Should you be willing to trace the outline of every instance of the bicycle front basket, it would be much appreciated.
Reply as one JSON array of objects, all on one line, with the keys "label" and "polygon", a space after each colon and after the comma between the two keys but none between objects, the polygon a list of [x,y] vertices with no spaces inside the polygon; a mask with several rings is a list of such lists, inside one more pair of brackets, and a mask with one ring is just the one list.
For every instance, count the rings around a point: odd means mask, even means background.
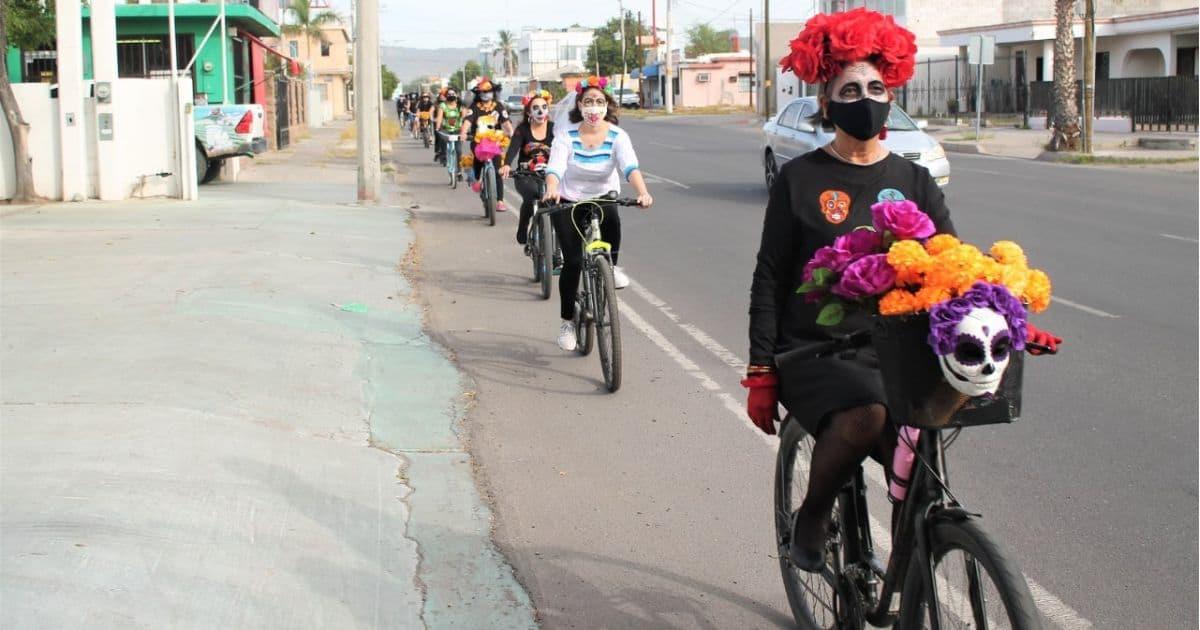
[{"label": "bicycle front basket", "polygon": [[999,389],[994,396],[969,398],[955,390],[946,382],[937,357],[928,343],[929,319],[927,314],[906,316],[877,316],[871,337],[879,358],[890,415],[897,423],[928,428],[960,427],[1013,422],[1020,416],[1023,369],[1023,353],[1013,352]]}]

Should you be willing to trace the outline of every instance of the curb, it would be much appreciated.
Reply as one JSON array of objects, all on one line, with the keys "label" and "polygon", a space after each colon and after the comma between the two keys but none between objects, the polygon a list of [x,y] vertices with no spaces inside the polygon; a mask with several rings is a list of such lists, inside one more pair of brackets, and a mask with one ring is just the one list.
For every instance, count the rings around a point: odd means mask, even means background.
[{"label": "curb", "polygon": [[990,155],[991,153],[978,143],[974,142],[962,142],[944,141],[940,143],[946,152],[973,154]]}]

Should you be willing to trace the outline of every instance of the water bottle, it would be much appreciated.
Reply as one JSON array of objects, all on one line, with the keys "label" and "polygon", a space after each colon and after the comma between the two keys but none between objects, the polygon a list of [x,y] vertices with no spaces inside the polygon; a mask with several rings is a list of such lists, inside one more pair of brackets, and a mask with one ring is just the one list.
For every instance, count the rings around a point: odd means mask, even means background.
[{"label": "water bottle", "polygon": [[914,449],[918,442],[920,435],[920,429],[908,426],[902,426],[899,433],[892,463],[893,470],[892,479],[889,485],[889,497],[895,502],[902,502],[907,497],[908,483],[911,479],[916,455]]}]

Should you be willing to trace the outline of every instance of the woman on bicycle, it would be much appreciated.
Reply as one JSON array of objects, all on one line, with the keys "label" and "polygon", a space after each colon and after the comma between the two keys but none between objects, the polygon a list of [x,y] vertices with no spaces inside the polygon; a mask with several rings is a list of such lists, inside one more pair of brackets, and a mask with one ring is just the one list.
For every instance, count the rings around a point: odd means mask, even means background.
[{"label": "woman on bicycle", "polygon": [[[505,164],[500,171],[502,177],[506,178],[511,174],[513,164],[517,164],[519,168],[531,170],[548,162],[554,135],[554,124],[548,120],[552,96],[547,90],[541,90],[529,93],[523,100],[524,110],[523,120],[516,128],[505,159]],[[526,244],[529,225],[533,212],[533,204],[541,192],[536,180],[522,177],[515,180],[516,188],[522,199],[516,237],[517,242],[522,245]]]},{"label": "woman on bicycle", "polygon": [[[943,195],[926,168],[890,152],[883,143],[894,90],[912,77],[916,49],[914,35],[888,17],[862,8],[844,13],[814,16],[795,40],[782,64],[807,83],[822,84],[819,94],[820,110],[813,122],[835,130],[833,142],[785,164],[770,192],[751,290],[749,338],[750,360],[743,386],[749,389],[747,411],[754,424],[767,434],[774,434],[779,402],[815,439],[806,496],[794,520],[790,555],[794,566],[807,571],[820,571],[825,562],[824,543],[836,494],[869,454],[889,469],[896,436],[887,424],[886,398],[874,349],[867,347],[851,358],[831,357],[808,360],[777,374],[775,355],[814,342],[825,341],[870,326],[865,315],[848,315],[837,327],[816,324],[819,306],[795,291],[802,282],[803,269],[816,250],[859,228],[872,225],[870,206],[881,200],[911,199],[928,215],[939,233],[955,233]],[[1060,340],[1030,327],[1030,341],[1053,347]]]},{"label": "woman on bicycle", "polygon": [[435,131],[442,132],[437,135],[437,143],[435,147],[435,159],[444,164],[446,153],[446,141],[441,134],[442,133],[458,136],[462,122],[462,109],[458,102],[456,89],[446,88],[444,95],[444,101],[438,106],[435,117]]},{"label": "woman on bicycle", "polygon": [[[471,137],[470,152],[474,154],[476,143],[471,134],[471,130],[480,128],[491,129],[500,128],[510,137],[514,131],[508,112],[505,107],[499,103],[498,96],[501,86],[484,76],[472,90],[475,96],[470,108],[466,111],[461,136],[464,141]],[[475,159],[473,166],[475,182],[472,186],[472,191],[479,192],[482,185],[480,178],[484,163]],[[496,210],[502,212],[508,210],[503,200],[504,188],[502,181],[498,181],[496,188]],[[491,160],[498,174],[501,169],[501,156],[497,156]]]},{"label": "woman on bicycle", "polygon": [[[556,135],[547,169],[545,199],[556,203],[589,200],[619,189],[622,176],[636,189],[639,206],[649,208],[654,202],[646,187],[629,135],[618,126],[618,105],[608,91],[606,78],[592,76],[577,85],[575,106],[569,112],[569,124]],[[564,261],[560,276],[560,313],[562,321],[557,342],[563,350],[575,350],[578,332],[574,329],[575,302],[582,266],[582,227],[574,213],[561,212],[552,215],[555,231],[561,245]],[[611,246],[615,288],[627,287],[630,279],[617,264],[621,238],[620,220],[616,204],[603,204],[602,236]]]}]

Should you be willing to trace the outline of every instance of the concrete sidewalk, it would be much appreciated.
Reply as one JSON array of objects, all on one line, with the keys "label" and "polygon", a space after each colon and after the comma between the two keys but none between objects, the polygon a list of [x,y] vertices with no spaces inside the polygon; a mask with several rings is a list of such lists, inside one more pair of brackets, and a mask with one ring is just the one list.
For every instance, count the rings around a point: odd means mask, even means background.
[{"label": "concrete sidewalk", "polygon": [[470,397],[455,367],[422,331],[423,313],[400,269],[412,239],[406,208],[354,206],[354,163],[334,154],[340,128],[314,130],[312,138],[243,169],[239,182],[202,186],[200,202],[155,200],[0,208],[0,532],[0,628],[442,628],[533,627],[535,617],[528,597],[491,543],[491,517],[474,484],[471,462],[455,430]]},{"label": "concrete sidewalk", "polygon": [[[1052,161],[1076,154],[1056,154],[1045,151],[1045,146],[1051,136],[1049,131],[1036,129],[1020,129],[1009,127],[987,127],[981,130],[981,138],[976,141],[974,126],[944,127],[931,126],[927,131],[941,142],[946,151]],[[1098,133],[1094,135],[1095,148],[1094,155],[1098,157],[1127,159],[1131,161],[1144,160],[1169,160],[1196,159],[1197,153],[1195,148],[1196,134],[1180,132],[1170,133],[1162,132],[1146,133]],[[1142,138],[1169,138],[1191,140],[1194,148],[1186,150],[1151,150],[1138,147],[1138,141]]]}]

